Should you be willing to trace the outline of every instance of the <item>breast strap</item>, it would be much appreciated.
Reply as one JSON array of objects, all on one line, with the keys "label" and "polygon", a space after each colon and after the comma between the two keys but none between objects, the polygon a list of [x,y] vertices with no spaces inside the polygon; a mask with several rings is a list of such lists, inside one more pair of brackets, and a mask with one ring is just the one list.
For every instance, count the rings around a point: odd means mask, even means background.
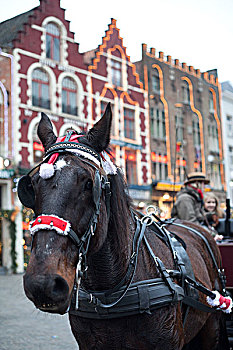
[{"label": "breast strap", "polygon": [[142,281],[131,284],[124,297],[120,302],[110,308],[103,308],[98,305],[98,300],[100,300],[107,304],[112,304],[117,300],[118,300],[125,288],[123,287],[109,295],[104,292],[94,292],[95,297],[91,294],[94,299],[90,300],[90,293],[80,289],[79,294],[79,308],[75,310],[74,306],[75,304],[75,295],[73,295],[70,314],[79,316],[80,317],[95,319],[110,319],[144,313],[145,312],[149,314],[154,310],[167,305],[174,305],[184,298],[184,293],[183,288],[176,284],[173,285],[176,291],[174,299],[174,293],[164,281],[161,277],[155,279]]}]

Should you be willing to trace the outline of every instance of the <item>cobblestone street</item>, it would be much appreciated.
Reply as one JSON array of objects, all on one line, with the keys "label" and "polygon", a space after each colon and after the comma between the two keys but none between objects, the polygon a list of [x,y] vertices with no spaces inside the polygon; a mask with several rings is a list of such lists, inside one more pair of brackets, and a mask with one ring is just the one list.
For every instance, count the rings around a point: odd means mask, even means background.
[{"label": "cobblestone street", "polygon": [[24,294],[22,283],[23,279],[23,275],[0,275],[0,350],[77,350],[78,347],[74,338],[71,332],[67,315],[63,316],[47,314],[41,312],[37,310]]}]

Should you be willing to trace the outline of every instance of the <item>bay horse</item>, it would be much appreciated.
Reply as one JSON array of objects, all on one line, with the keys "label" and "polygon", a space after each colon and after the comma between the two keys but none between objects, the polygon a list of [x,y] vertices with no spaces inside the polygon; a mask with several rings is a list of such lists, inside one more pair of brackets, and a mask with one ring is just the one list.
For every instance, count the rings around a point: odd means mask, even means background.
[{"label": "bay horse", "polygon": [[[31,232],[33,236],[31,256],[24,278],[24,288],[26,296],[34,303],[35,307],[44,312],[62,314],[68,312],[71,328],[80,350],[115,349],[148,350],[152,349],[165,350],[197,349],[201,350],[228,349],[222,311],[207,312],[185,305],[182,301],[182,290],[176,277],[170,278],[168,271],[174,270],[174,254],[158,231],[153,230],[149,215],[143,218],[132,209],[132,205],[122,171],[113,164],[107,154],[110,140],[112,114],[110,103],[106,108],[103,116],[88,132],[79,135],[68,133],[66,137],[56,138],[49,118],[43,112],[38,127],[38,135],[45,150],[45,157],[42,163],[21,180],[18,190],[20,200],[28,207],[33,208],[36,218],[31,225]],[[209,289],[222,290],[220,277],[204,241],[195,231],[200,232],[210,247],[214,258],[220,267],[221,257],[215,241],[205,229],[195,224],[170,222],[166,224],[167,236],[174,235],[185,244],[196,282]],[[206,305],[206,297],[201,291],[197,292],[200,303]],[[153,309],[151,299],[158,292],[158,287],[161,293]],[[130,300],[130,295],[134,298],[130,309],[128,305],[124,315],[124,307]],[[112,308],[116,310],[110,317]]]}]

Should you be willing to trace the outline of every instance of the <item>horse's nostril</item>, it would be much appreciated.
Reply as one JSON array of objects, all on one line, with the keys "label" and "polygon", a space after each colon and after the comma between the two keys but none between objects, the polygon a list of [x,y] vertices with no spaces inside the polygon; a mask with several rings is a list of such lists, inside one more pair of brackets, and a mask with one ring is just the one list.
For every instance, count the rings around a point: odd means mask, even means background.
[{"label": "horse's nostril", "polygon": [[54,279],[54,285],[52,291],[55,294],[61,294],[61,293],[65,295],[68,294],[69,290],[69,287],[67,283],[62,277],[58,276]]}]

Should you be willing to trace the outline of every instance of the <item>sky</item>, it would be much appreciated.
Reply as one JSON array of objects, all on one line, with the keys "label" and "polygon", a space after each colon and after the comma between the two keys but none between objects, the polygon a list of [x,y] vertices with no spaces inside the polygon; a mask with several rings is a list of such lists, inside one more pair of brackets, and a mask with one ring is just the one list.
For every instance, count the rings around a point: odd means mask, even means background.
[{"label": "sky", "polygon": [[[233,13],[233,0],[145,0],[141,1],[123,0],[110,1],[106,0],[61,0],[61,7],[66,9],[65,18],[70,21],[70,28],[75,34],[75,41],[80,44],[79,49],[81,53],[95,48],[102,43],[102,38],[107,30],[112,18],[117,19],[117,26],[120,30],[120,34],[127,49],[127,53],[133,62],[141,60],[141,43],[147,44],[148,48],[154,47],[157,53],[162,50],[165,55],[171,55],[173,59],[177,59],[190,65],[202,72],[217,68],[220,82],[227,81],[233,82],[233,27],[232,23]],[[0,22],[15,16],[39,5],[39,0],[7,0],[7,5],[1,6],[0,17]]]}]

